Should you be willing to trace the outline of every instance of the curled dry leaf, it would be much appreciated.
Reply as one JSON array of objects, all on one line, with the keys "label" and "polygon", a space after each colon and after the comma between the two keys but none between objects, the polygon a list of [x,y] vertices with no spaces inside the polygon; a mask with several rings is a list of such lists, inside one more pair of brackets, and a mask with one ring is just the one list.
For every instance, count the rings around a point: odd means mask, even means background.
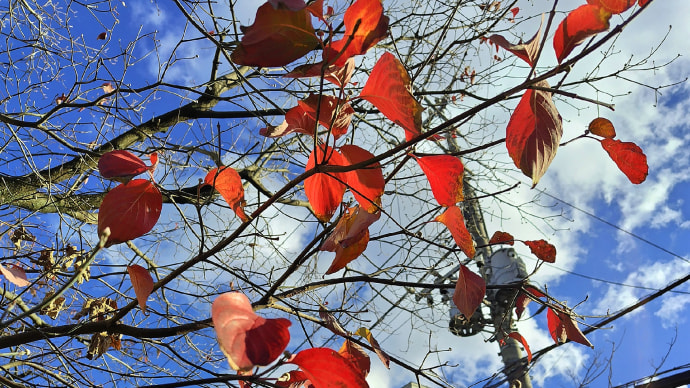
[{"label": "curled dry leaf", "polygon": [[297,365],[304,373],[313,386],[317,388],[330,387],[367,388],[369,387],[361,371],[357,370],[353,364],[337,352],[331,349],[325,348],[309,348],[301,351],[287,362]]},{"label": "curled dry leaf", "polygon": [[611,12],[605,8],[598,5],[586,4],[570,12],[557,28],[553,41],[553,45],[555,50],[559,64],[569,55],[576,46],[580,44],[586,39],[608,29]]},{"label": "curled dry leaf", "polygon": [[110,235],[105,247],[134,239],[148,233],[158,221],[162,208],[162,196],[159,190],[150,181],[142,179],[136,179],[127,183],[119,185],[106,194],[99,209],[98,218],[98,235],[100,236],[106,228],[110,228]]},{"label": "curled dry leaf", "polygon": [[489,242],[489,244],[503,244],[514,245],[514,238],[511,234],[504,232],[500,231],[496,231],[491,238]]},{"label": "curled dry leaf", "polygon": [[145,313],[147,300],[153,290],[154,282],[148,270],[136,264],[126,267],[141,310]]},{"label": "curled dry leaf", "polygon": [[263,67],[274,67],[286,65],[303,56],[318,46],[319,42],[311,22],[311,13],[305,8],[294,10],[285,7],[275,8],[268,2],[258,8],[254,23],[248,27],[242,26],[241,29],[244,34],[240,43],[230,56],[233,62],[240,65]]},{"label": "curled dry leaf", "polygon": [[466,254],[468,258],[473,258],[475,254],[475,247],[471,236],[465,225],[464,217],[461,210],[456,206],[451,206],[442,214],[435,218],[435,221],[443,223],[449,230],[459,248]]},{"label": "curled dry leaf", "polygon": [[448,155],[435,155],[415,158],[422,169],[428,181],[435,199],[443,207],[453,206],[464,200],[463,191],[463,179],[464,167],[460,159],[454,156]]},{"label": "curled dry leaf", "polygon": [[2,273],[8,281],[17,286],[21,287],[25,287],[31,284],[27,279],[24,269],[14,264],[6,264],[6,266],[0,265],[0,273]]},{"label": "curled dry leaf", "polygon": [[243,294],[236,292],[223,293],[213,301],[212,308],[212,319],[221,349],[226,356],[230,365],[234,370],[243,371],[249,371],[256,366],[265,366],[277,359],[282,353],[289,342],[290,337],[288,329],[291,324],[289,320],[283,318],[269,319],[263,318],[254,313],[249,299]]},{"label": "curled dry leaf", "polygon": [[[316,217],[323,222],[328,222],[340,205],[345,191],[345,185],[341,183],[345,181],[343,173],[317,173],[305,179],[304,184],[305,193]],[[341,154],[334,149],[324,145],[319,145],[310,155],[305,170],[306,171],[313,169],[317,164],[322,165],[342,166],[344,162]]]},{"label": "curled dry leaf", "polygon": [[538,259],[551,263],[555,263],[556,255],[556,248],[551,244],[542,239],[543,240],[524,241],[523,243],[529,247],[531,251]]},{"label": "curled dry leaf", "polygon": [[601,141],[601,145],[618,167],[633,184],[639,184],[645,181],[648,174],[648,168],[647,159],[641,148],[634,143],[630,142],[622,142],[618,140],[606,138]]},{"label": "curled dry leaf", "polygon": [[204,183],[212,186],[217,191],[218,191],[238,217],[244,222],[250,221],[243,209],[245,204],[244,197],[244,190],[241,179],[238,172],[229,166],[223,166],[210,170],[205,177]]},{"label": "curled dry leaf", "polygon": [[[524,292],[520,292],[517,297],[515,305],[515,310],[517,318],[520,319],[521,316],[529,303],[532,300],[530,296]],[[529,286],[524,289],[527,291],[533,296],[538,298],[545,297],[544,293],[533,287]]]},{"label": "curled dry leaf", "polygon": [[381,348],[378,342],[374,337],[370,330],[364,327],[361,327],[354,333],[366,339],[374,350],[379,358],[386,367],[390,370],[390,358]]},{"label": "curled dry leaf", "polygon": [[336,256],[326,274],[331,274],[337,272],[362,254],[368,245],[369,237],[368,227],[374,222],[380,218],[380,212],[372,214],[366,211],[359,206],[347,209],[338,222],[334,230],[321,247],[320,250],[335,252]]},{"label": "curled dry leaf", "polygon": [[[506,147],[515,164],[524,174],[532,179],[534,187],[545,173],[556,154],[562,134],[562,120],[551,98],[551,93],[545,91],[529,89],[524,94],[509,121],[506,132]],[[536,86],[548,88],[549,84],[545,81],[540,81]]]},{"label": "curled dry leaf", "polygon": [[489,40],[504,49],[509,51],[526,62],[531,66],[534,66],[541,43],[541,24],[539,29],[533,37],[524,43],[512,44],[501,35],[495,34],[489,37]]},{"label": "curled dry leaf", "polygon": [[400,61],[390,53],[385,52],[374,66],[366,83],[359,97],[372,103],[382,114],[405,130],[405,137],[408,141],[420,135],[422,127],[422,120],[421,115],[423,108],[411,93],[411,80],[406,70]]},{"label": "curled dry leaf", "polygon": [[613,139],[616,135],[615,129],[611,121],[605,118],[599,117],[591,121],[588,127],[589,132],[595,135],[600,136],[606,138]]},{"label": "curled dry leaf", "polygon": [[461,313],[469,320],[477,309],[481,305],[486,293],[486,284],[483,278],[470,270],[466,266],[461,265],[453,296],[453,302]]},{"label": "curled dry leaf", "polygon": [[321,306],[319,309],[319,315],[325,327],[332,331],[334,333],[341,336],[345,336],[348,334],[345,330],[340,324],[337,320],[334,315],[329,312],[325,307]]},{"label": "curled dry leaf", "polygon": [[102,32],[98,34],[96,39],[99,40],[105,40],[107,36],[107,32]]}]

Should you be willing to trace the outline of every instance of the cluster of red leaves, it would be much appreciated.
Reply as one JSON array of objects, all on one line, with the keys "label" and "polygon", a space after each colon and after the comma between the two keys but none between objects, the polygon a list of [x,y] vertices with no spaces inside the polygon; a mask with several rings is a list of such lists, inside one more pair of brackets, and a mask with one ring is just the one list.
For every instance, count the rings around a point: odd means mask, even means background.
[{"label": "cluster of red leaves", "polygon": [[612,123],[607,119],[599,117],[590,122],[588,131],[592,134],[602,137],[600,141],[603,148],[620,169],[633,184],[640,184],[645,180],[648,174],[648,166],[646,157],[641,148],[634,143],[630,142],[624,142],[614,139],[616,135],[615,129]]}]

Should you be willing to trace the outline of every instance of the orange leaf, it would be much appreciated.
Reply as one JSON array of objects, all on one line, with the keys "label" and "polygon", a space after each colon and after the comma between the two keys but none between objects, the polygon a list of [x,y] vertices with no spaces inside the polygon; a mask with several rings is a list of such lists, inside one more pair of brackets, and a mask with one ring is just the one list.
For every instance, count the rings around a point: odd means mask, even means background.
[{"label": "orange leaf", "polygon": [[367,376],[370,370],[371,363],[370,359],[368,355],[361,346],[354,342],[348,339],[346,339],[338,352],[342,356],[351,363],[356,370],[362,373],[363,378]]},{"label": "orange leaf", "polygon": [[160,192],[150,181],[142,179],[136,179],[124,184],[120,184],[106,194],[99,209],[98,220],[98,235],[102,233],[107,226],[111,233],[105,247],[120,243],[142,236],[149,232],[157,222],[162,209],[162,196]]},{"label": "orange leaf", "polygon": [[464,167],[459,158],[449,155],[435,155],[433,156],[427,156],[416,159],[426,176],[436,201],[442,206],[453,206],[464,199],[463,192],[463,179]]},{"label": "orange leaf", "polygon": [[553,42],[554,47],[559,64],[569,55],[576,46],[580,44],[586,39],[609,28],[609,21],[611,14],[608,10],[597,5],[587,4],[580,7],[570,12],[557,28]]},{"label": "orange leaf", "polygon": [[122,180],[127,181],[133,177],[149,170],[150,167],[145,164],[139,157],[125,150],[114,150],[104,154],[99,158],[98,165],[99,172],[104,178],[109,179],[113,178],[117,180]]},{"label": "orange leaf", "polygon": [[[338,208],[342,200],[345,191],[344,178],[343,173],[317,173],[305,179],[304,184],[305,192],[312,209],[319,220],[323,222],[328,222]],[[316,158],[319,165],[332,165],[343,166],[343,160],[342,155],[332,148],[324,145],[321,145],[316,148],[316,157],[314,151],[310,154],[306,167],[306,171],[310,170],[316,166]]]},{"label": "orange leaf", "polygon": [[284,66],[303,56],[318,46],[319,42],[311,22],[311,13],[305,8],[294,11],[280,4],[276,9],[270,3],[265,3],[257,9],[255,22],[249,27],[241,27],[244,34],[240,43],[230,56],[233,62],[239,65],[266,67]]},{"label": "orange leaf", "polygon": [[606,138],[613,139],[616,135],[615,129],[611,121],[605,118],[599,117],[591,121],[588,127],[590,133]]},{"label": "orange leaf", "polygon": [[411,81],[407,72],[401,62],[391,54],[387,52],[378,60],[361,92],[360,97],[372,103],[382,114],[405,130],[405,136],[408,141],[420,135],[422,126],[421,114],[423,109],[413,96],[411,92]]},{"label": "orange leaf", "polygon": [[466,266],[461,265],[453,296],[453,302],[461,313],[469,320],[477,309],[481,305],[486,293],[486,285],[484,279],[470,270]]},{"label": "orange leaf", "polygon": [[435,220],[444,224],[449,230],[459,248],[466,254],[468,258],[473,258],[475,254],[475,250],[474,243],[470,234],[465,225],[465,221],[461,210],[456,206],[451,206],[442,214],[435,218]]},{"label": "orange leaf", "polygon": [[143,312],[146,312],[146,304],[149,296],[153,290],[154,282],[148,270],[138,265],[134,265],[126,267],[140,307]]},{"label": "orange leaf", "polygon": [[646,5],[650,0],[639,0],[638,4],[639,4],[640,7],[642,7]]},{"label": "orange leaf", "polygon": [[313,137],[316,129],[316,121],[306,112],[302,106],[298,105],[288,110],[285,116],[285,120],[280,125],[276,126],[269,125],[267,128],[263,128],[259,130],[260,135],[273,138],[277,137],[281,137],[294,132],[306,134]]},{"label": "orange leaf", "polygon": [[[317,109],[318,105],[318,120],[321,125],[329,130],[336,140],[341,136],[346,133],[349,127],[354,111],[347,100],[340,100],[334,96],[323,95],[311,94],[308,98],[298,102],[298,104],[309,117],[312,121],[316,121]],[[313,127],[311,133],[313,136]]]},{"label": "orange leaf", "polygon": [[598,5],[604,8],[613,14],[619,14],[625,11],[630,8],[635,4],[636,0],[587,0],[587,4]]},{"label": "orange leaf", "polygon": [[[546,171],[556,154],[562,134],[562,120],[551,98],[551,94],[544,91],[527,89],[511,117],[506,132],[506,147],[515,164],[524,174],[532,179],[534,187]],[[548,87],[548,83],[542,81],[535,86]]]},{"label": "orange leaf", "polygon": [[323,78],[341,88],[349,82],[355,67],[354,59],[349,58],[342,67],[333,64],[323,69],[324,62],[302,65],[297,67],[290,72],[284,75],[284,77],[291,78],[316,77],[321,77],[323,73]]},{"label": "orange leaf", "polygon": [[557,312],[548,307],[547,316],[548,327],[552,337],[556,343],[562,343],[568,340],[579,343],[592,348],[593,346],[580,330],[577,324],[570,315],[563,312]]},{"label": "orange leaf", "polygon": [[369,213],[359,206],[355,206],[347,209],[340,219],[333,231],[324,242],[320,250],[335,252],[338,246],[348,247],[355,244],[361,240],[369,226],[379,219],[381,214],[380,212],[374,213]]},{"label": "orange leaf", "polygon": [[230,167],[226,166],[222,166],[219,168],[214,168],[208,172],[203,183],[213,186],[221,195],[236,214],[243,222],[250,221],[243,209],[245,204],[244,197],[244,191],[241,179],[237,171]]},{"label": "orange leaf", "polygon": [[514,238],[511,234],[504,232],[500,231],[496,231],[491,238],[489,242],[489,244],[505,244],[514,245]]},{"label": "orange leaf", "polygon": [[255,366],[264,366],[269,364],[280,356],[289,342],[290,336],[288,328],[291,324],[289,320],[283,318],[271,319],[263,318],[255,314],[247,297],[243,294],[236,292],[223,293],[215,299],[212,305],[212,319],[221,349],[226,356],[232,369],[240,371],[249,371]]},{"label": "orange leaf", "polygon": [[365,327],[361,327],[354,333],[366,339],[374,350],[382,362],[386,367],[386,368],[390,369],[390,358],[381,348],[378,342],[374,337],[370,330]]},{"label": "orange leaf", "polygon": [[27,279],[24,269],[14,264],[8,264],[7,267],[0,265],[0,273],[5,276],[8,281],[20,287],[25,287],[31,284]]},{"label": "orange leaf", "polygon": [[556,258],[556,249],[553,245],[549,243],[544,240],[535,240],[533,241],[524,241],[523,243],[528,246],[533,254],[539,259],[550,263],[554,263]]},{"label": "orange leaf", "polygon": [[534,62],[537,58],[537,56],[541,43],[541,25],[537,32],[531,39],[524,43],[512,44],[507,41],[503,36],[496,34],[489,37],[490,41],[510,52],[527,62],[530,66],[534,66]]},{"label": "orange leaf", "polygon": [[365,251],[369,241],[369,231],[365,229],[363,235],[357,240],[347,246],[341,245],[337,245],[335,250],[336,256],[328,270],[326,271],[326,275],[334,273],[338,271],[357,258]]},{"label": "orange leaf", "polygon": [[[347,184],[355,198],[362,208],[371,213],[377,212],[381,203],[381,197],[384,191],[385,182],[380,163],[376,163],[363,167],[353,171],[349,171],[344,174],[346,179]],[[353,165],[374,158],[374,154],[355,145],[342,145],[340,151],[346,165]]]},{"label": "orange leaf", "polygon": [[524,337],[517,332],[512,332],[508,334],[509,337],[514,339],[521,343],[523,346],[527,354],[528,363],[531,362],[532,358],[532,353]]},{"label": "orange leaf", "polygon": [[345,33],[342,39],[331,43],[330,47],[326,47],[323,53],[324,61],[334,63],[339,66],[344,65],[347,60],[353,56],[363,54],[367,51],[387,35],[389,18],[383,14],[383,8],[380,0],[358,0],[350,6],[344,14]]},{"label": "orange leaf", "polygon": [[639,184],[645,181],[648,174],[648,168],[647,159],[641,148],[634,143],[630,142],[623,142],[616,140],[606,138],[601,141],[601,145],[618,167],[628,178],[634,184]]},{"label": "orange leaf", "polygon": [[361,372],[357,370],[351,363],[337,352],[331,349],[325,348],[309,348],[301,351],[287,362],[297,365],[304,373],[313,386],[319,388],[341,387],[356,388],[367,388],[369,387]]}]

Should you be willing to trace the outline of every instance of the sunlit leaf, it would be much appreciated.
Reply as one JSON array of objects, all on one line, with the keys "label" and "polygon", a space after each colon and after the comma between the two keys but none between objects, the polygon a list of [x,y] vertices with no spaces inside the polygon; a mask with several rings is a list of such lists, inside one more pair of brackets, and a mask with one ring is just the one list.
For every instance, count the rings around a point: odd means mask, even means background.
[{"label": "sunlit leaf", "polygon": [[105,246],[109,246],[131,240],[149,232],[157,222],[162,209],[162,196],[159,190],[150,181],[142,179],[136,179],[127,183],[119,185],[106,194],[99,209],[98,218],[98,234],[100,235],[106,227],[110,227],[110,236]]},{"label": "sunlit leaf", "polygon": [[541,43],[542,40],[541,35],[541,24],[539,29],[533,37],[524,43],[512,44],[501,35],[495,34],[488,38],[497,45],[507,50],[527,62],[530,66],[534,66]]},{"label": "sunlit leaf", "polygon": [[645,181],[648,174],[648,168],[647,159],[641,148],[634,143],[630,142],[623,142],[616,140],[606,138],[601,141],[601,145],[618,167],[628,178],[634,184],[639,184]]},{"label": "sunlit leaf", "polygon": [[13,264],[6,264],[6,266],[0,265],[0,271],[10,283],[17,285],[15,286],[24,287],[28,286],[31,284],[28,280],[24,269],[17,265]]},{"label": "sunlit leaf", "polygon": [[504,232],[500,231],[496,231],[491,238],[489,242],[489,244],[503,244],[514,245],[514,238],[511,234]]},{"label": "sunlit leaf", "polygon": [[[546,171],[556,154],[562,134],[562,120],[551,98],[551,93],[539,90],[528,89],[524,94],[515,110],[511,116],[506,132],[506,147],[515,164],[524,174],[532,179],[534,187]],[[543,81],[535,85],[541,87],[548,87],[547,82]]]},{"label": "sunlit leaf", "polygon": [[[348,186],[353,195],[362,208],[368,212],[373,213],[378,211],[381,203],[381,197],[384,191],[385,182],[380,164],[377,162],[353,171],[349,171],[344,174]],[[353,165],[374,158],[373,154],[356,145],[342,145],[340,150],[346,166]]]},{"label": "sunlit leaf", "polygon": [[477,309],[481,305],[486,293],[486,284],[483,278],[470,270],[466,266],[461,265],[453,296],[453,302],[461,313],[469,320]]},{"label": "sunlit leaf", "polygon": [[646,5],[650,0],[639,0],[638,4],[639,4],[640,7],[642,7]]},{"label": "sunlit leaf", "polygon": [[[317,173],[305,179],[304,184],[305,192],[313,211],[317,218],[323,222],[328,222],[340,205],[345,191],[345,186],[342,182],[346,179],[342,173]],[[324,145],[319,145],[310,155],[305,170],[307,171],[315,167],[318,161],[318,165],[327,165],[342,166],[344,162],[342,156],[334,149]]]},{"label": "sunlit leaf", "polygon": [[298,104],[311,120],[316,121],[318,112],[318,121],[324,128],[329,129],[332,136],[337,139],[341,136],[346,133],[349,127],[354,111],[347,100],[339,100],[336,96],[311,94],[308,98],[299,101]]},{"label": "sunlit leaf", "polygon": [[608,29],[611,13],[604,8],[597,5],[587,4],[580,7],[570,12],[557,28],[553,41],[555,51],[559,63],[563,61],[572,51],[576,46],[580,44],[586,39]]},{"label": "sunlit leaf", "polygon": [[337,245],[335,250],[336,256],[331,265],[326,272],[326,275],[334,273],[338,271],[357,258],[365,251],[369,241],[369,231],[366,229],[359,239],[355,240],[349,245]]},{"label": "sunlit leaf", "polygon": [[411,93],[411,81],[406,70],[400,61],[390,53],[386,52],[378,59],[359,97],[372,103],[382,114],[405,130],[405,136],[408,141],[420,135],[422,127],[421,113],[423,109]]},{"label": "sunlit leaf", "polygon": [[227,166],[223,166],[210,170],[205,177],[204,183],[213,186],[216,191],[218,191],[239,218],[244,222],[250,220],[243,209],[245,204],[244,197],[244,190],[241,179],[238,172],[232,168]]},{"label": "sunlit leaf", "polygon": [[244,34],[240,43],[230,56],[233,62],[239,65],[266,67],[284,66],[303,56],[317,47],[319,42],[311,22],[311,13],[305,8],[294,11],[280,5],[276,8],[269,3],[265,3],[257,9],[255,22],[249,27],[241,27]]},{"label": "sunlit leaf", "polygon": [[298,370],[293,370],[285,373],[276,381],[276,385],[280,387],[293,388],[315,388],[309,381],[307,374],[302,371]]},{"label": "sunlit leaf", "polygon": [[508,334],[508,337],[512,338],[516,340],[522,344],[527,354],[528,363],[531,362],[532,358],[532,353],[524,337],[517,332],[512,332]]},{"label": "sunlit leaf", "polygon": [[549,243],[544,240],[535,240],[533,241],[524,241],[523,243],[528,246],[533,254],[539,259],[550,263],[554,263],[556,258],[556,247]]},{"label": "sunlit leaf", "polygon": [[[613,14],[619,14],[625,11],[630,8],[635,4],[636,0],[587,0],[587,4],[598,5],[604,8]],[[641,0],[639,1],[645,1]]]},{"label": "sunlit leaf", "polygon": [[146,308],[147,300],[152,291],[154,286],[154,282],[148,270],[136,264],[127,267],[127,270],[140,307],[143,312],[146,312]]},{"label": "sunlit leaf", "polygon": [[349,82],[355,67],[355,63],[353,58],[351,58],[346,61],[344,65],[340,66],[333,64],[323,69],[324,63],[320,62],[313,64],[306,64],[297,67],[290,72],[284,75],[284,77],[291,78],[316,77],[321,77],[323,73],[323,78],[341,88]]},{"label": "sunlit leaf", "polygon": [[579,343],[592,348],[593,346],[580,330],[577,324],[570,315],[563,312],[556,312],[551,308],[547,308],[547,321],[550,334],[556,343],[562,343],[568,340]]},{"label": "sunlit leaf", "polygon": [[616,135],[615,129],[611,121],[605,118],[600,117],[591,121],[588,127],[589,132],[596,135],[606,138],[613,139]]},{"label": "sunlit leaf", "polygon": [[366,339],[377,354],[379,358],[386,367],[390,369],[390,357],[383,351],[378,342],[374,337],[370,330],[365,327],[361,327],[354,333]]},{"label": "sunlit leaf", "polygon": [[283,352],[289,342],[290,337],[288,329],[291,324],[289,320],[283,318],[269,319],[263,318],[254,313],[250,302],[245,295],[237,292],[223,293],[215,299],[212,305],[212,319],[221,349],[226,356],[232,369],[240,371],[249,371],[255,366],[265,366],[277,359]]},{"label": "sunlit leaf", "polygon": [[346,339],[338,352],[342,356],[352,364],[356,370],[362,373],[363,377],[366,377],[370,371],[371,361],[368,355],[362,347],[356,343],[348,339]]},{"label": "sunlit leaf", "polygon": [[304,373],[313,386],[317,388],[335,388],[339,387],[356,388],[368,388],[368,385],[361,372],[356,370],[355,366],[337,352],[331,349],[325,348],[309,348],[301,351],[287,362],[297,365]]},{"label": "sunlit leaf", "polygon": [[325,62],[334,63],[339,66],[344,65],[347,60],[353,56],[363,54],[367,51],[387,35],[389,18],[383,14],[383,9],[381,0],[358,0],[350,6],[344,14],[345,33],[342,39],[337,41],[332,42],[330,46],[325,48],[323,54]]},{"label": "sunlit leaf", "polygon": [[466,254],[468,258],[473,258],[475,254],[475,250],[474,243],[470,234],[465,225],[464,217],[461,210],[456,206],[451,206],[446,209],[445,212],[435,218],[435,220],[444,224],[450,232],[459,248]]},{"label": "sunlit leaf", "polygon": [[459,158],[449,155],[434,155],[417,158],[416,159],[428,180],[432,193],[439,204],[446,207],[455,205],[464,200],[463,191],[463,179],[464,167]]},{"label": "sunlit leaf", "polygon": [[149,170],[149,167],[140,158],[128,151],[124,150],[114,150],[104,154],[99,158],[98,165],[99,172],[105,179],[118,178],[122,178],[128,180],[135,176],[145,172]]},{"label": "sunlit leaf", "polygon": [[294,132],[314,136],[316,128],[316,120],[308,114],[300,104],[290,109],[286,112],[285,119],[282,123],[277,126],[270,125],[265,128],[260,129],[259,133],[263,136],[270,137],[281,137]]}]

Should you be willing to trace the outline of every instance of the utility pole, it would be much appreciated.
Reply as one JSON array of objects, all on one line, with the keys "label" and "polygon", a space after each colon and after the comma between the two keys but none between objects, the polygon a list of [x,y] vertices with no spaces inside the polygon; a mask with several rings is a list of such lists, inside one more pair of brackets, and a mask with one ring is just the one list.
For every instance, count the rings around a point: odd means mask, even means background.
[{"label": "utility pole", "polygon": [[[492,252],[482,212],[474,190],[470,185],[467,172],[463,181],[463,190],[465,198],[463,211],[466,221],[466,225],[478,248],[475,257],[485,282],[492,285],[512,283],[516,280],[524,280],[527,274],[524,265],[512,248],[503,249]],[[518,341],[506,335],[517,330],[513,320],[512,311],[518,290],[514,289],[487,290],[487,300],[489,304],[491,320],[495,328],[495,335],[500,347],[500,352],[504,365],[504,371],[512,388],[532,388],[531,380],[528,373],[526,363],[522,362],[523,357],[521,348]]]}]

